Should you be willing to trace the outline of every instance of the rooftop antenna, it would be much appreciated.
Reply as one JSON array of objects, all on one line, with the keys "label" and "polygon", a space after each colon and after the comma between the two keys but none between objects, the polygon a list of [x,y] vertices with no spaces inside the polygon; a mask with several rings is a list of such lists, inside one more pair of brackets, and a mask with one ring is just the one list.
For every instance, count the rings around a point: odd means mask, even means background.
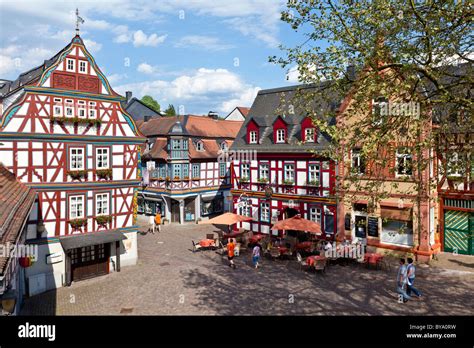
[{"label": "rooftop antenna", "polygon": [[76,10],[76,35],[79,36],[79,30],[80,32],[79,25],[84,23],[84,19],[83,18],[79,16],[79,11],[77,7]]}]

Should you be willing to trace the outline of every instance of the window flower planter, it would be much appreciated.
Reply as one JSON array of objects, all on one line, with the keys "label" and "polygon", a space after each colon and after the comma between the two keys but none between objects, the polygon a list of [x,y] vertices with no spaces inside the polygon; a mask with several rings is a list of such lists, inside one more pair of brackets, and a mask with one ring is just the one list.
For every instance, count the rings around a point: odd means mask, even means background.
[{"label": "window flower planter", "polygon": [[112,216],[108,215],[101,215],[96,217],[95,218],[95,219],[98,225],[103,226],[105,226],[112,221]]},{"label": "window flower planter", "polygon": [[86,225],[87,223],[87,219],[83,218],[78,218],[80,219],[74,219],[69,221],[70,225],[75,229],[77,229]]},{"label": "window flower planter", "polygon": [[294,181],[292,180],[283,180],[283,184],[286,185],[294,185]]},{"label": "window flower planter", "polygon": [[94,125],[99,126],[102,124],[102,120],[98,119],[92,119],[73,117],[56,117],[52,116],[51,118],[50,116],[50,122],[54,124],[55,123],[60,124],[69,123],[87,125]]},{"label": "window flower planter", "polygon": [[200,178],[198,177],[193,177],[192,180],[200,180]]},{"label": "window flower planter", "polygon": [[311,186],[319,187],[320,185],[319,181],[317,180],[312,180],[308,182],[308,185]]},{"label": "window flower planter", "polygon": [[258,183],[263,184],[264,184],[268,183],[268,179],[266,178],[259,178],[258,181]]},{"label": "window flower planter", "polygon": [[72,179],[77,180],[83,178],[87,178],[87,171],[85,170],[78,170],[76,171],[68,171],[67,173]]},{"label": "window flower planter", "polygon": [[170,181],[170,177],[168,175],[165,179],[166,181]]},{"label": "window flower planter", "polygon": [[96,170],[96,174],[99,178],[104,179],[111,179],[112,177],[112,169],[98,169],[100,170]]},{"label": "window flower planter", "polygon": [[249,178],[247,177],[242,177],[240,180],[240,182],[244,183],[248,183],[249,182]]},{"label": "window flower planter", "polygon": [[186,176],[182,179],[185,180],[186,180],[186,181],[190,179],[188,178],[190,177]]}]

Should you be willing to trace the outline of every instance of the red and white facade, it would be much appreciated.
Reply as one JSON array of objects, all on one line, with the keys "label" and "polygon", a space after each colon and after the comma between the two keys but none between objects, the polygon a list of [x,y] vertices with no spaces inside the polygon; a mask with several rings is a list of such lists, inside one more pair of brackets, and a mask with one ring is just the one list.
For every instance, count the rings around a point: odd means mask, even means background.
[{"label": "red and white facade", "polygon": [[[27,242],[39,244],[39,259],[27,272],[31,288],[41,291],[67,284],[67,261],[71,257],[63,248],[60,241],[64,237],[111,231],[123,233],[126,237],[120,250],[122,265],[135,264],[137,257],[136,227],[134,216],[134,193],[139,184],[139,158],[140,146],[144,141],[132,119],[121,107],[122,97],[114,92],[86,48],[80,37],[76,36],[73,41],[41,68],[39,73],[23,85],[19,84],[3,97],[0,133],[0,156],[4,164],[23,182],[38,191],[38,229],[28,229]],[[84,260],[92,263],[99,257],[90,255],[100,251],[105,272],[113,271],[116,260],[116,250],[112,245],[104,244],[105,251],[87,250],[71,251],[87,254]]]}]

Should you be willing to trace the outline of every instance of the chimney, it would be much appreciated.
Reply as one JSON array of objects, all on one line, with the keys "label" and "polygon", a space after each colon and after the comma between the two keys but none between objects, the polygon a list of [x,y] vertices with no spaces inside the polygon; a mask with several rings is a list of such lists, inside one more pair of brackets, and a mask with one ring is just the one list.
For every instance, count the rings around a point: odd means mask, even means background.
[{"label": "chimney", "polygon": [[214,119],[218,119],[219,118],[218,113],[213,111],[209,111],[208,116],[209,117]]},{"label": "chimney", "polygon": [[149,115],[145,115],[144,118],[144,122],[147,122],[153,117]]},{"label": "chimney", "polygon": [[129,103],[132,97],[132,92],[130,91],[126,91],[126,99],[127,103]]}]

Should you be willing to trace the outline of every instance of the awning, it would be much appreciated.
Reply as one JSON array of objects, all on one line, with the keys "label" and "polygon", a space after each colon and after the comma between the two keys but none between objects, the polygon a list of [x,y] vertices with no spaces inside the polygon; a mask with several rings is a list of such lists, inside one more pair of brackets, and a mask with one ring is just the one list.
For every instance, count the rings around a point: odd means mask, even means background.
[{"label": "awning", "polygon": [[69,250],[83,247],[110,243],[118,241],[128,239],[123,233],[116,230],[109,230],[109,231],[89,233],[60,237],[60,242],[64,250],[67,251]]},{"label": "awning", "polygon": [[228,212],[208,220],[200,221],[199,220],[199,224],[206,224],[227,225],[231,225],[235,224],[239,222],[246,222],[254,220],[250,217],[240,215],[233,213]]},{"label": "awning", "polygon": [[381,217],[384,218],[395,220],[408,221],[412,221],[412,209],[401,209],[390,207],[381,207]]},{"label": "awning", "polygon": [[299,216],[295,216],[290,218],[279,221],[272,226],[271,230],[291,230],[304,231],[315,234],[320,235],[321,233],[321,227],[318,223],[302,218]]}]

